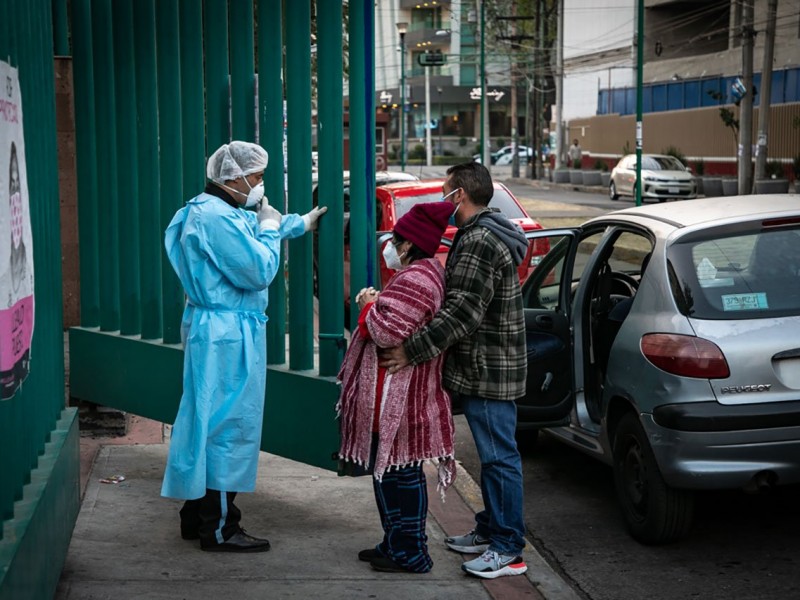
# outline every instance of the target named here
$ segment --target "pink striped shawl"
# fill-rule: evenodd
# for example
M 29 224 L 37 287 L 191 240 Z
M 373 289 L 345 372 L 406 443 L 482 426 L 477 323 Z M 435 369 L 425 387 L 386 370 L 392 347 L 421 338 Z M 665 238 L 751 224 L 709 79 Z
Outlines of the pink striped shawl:
M 398 346 L 415 331 L 427 324 L 439 309 L 444 299 L 444 270 L 436 258 L 416 261 L 400 271 L 390 280 L 365 317 L 372 340 L 364 339 L 356 330 L 347 351 L 338 378 L 342 384 L 341 398 L 336 407 L 341 419 L 341 438 L 340 458 L 364 466 L 368 464 L 370 455 L 378 369 L 378 349 Z M 374 468 L 375 478 L 380 480 L 387 469 L 417 464 L 435 458 L 439 467 L 439 488 L 442 494 L 455 478 L 455 469 L 453 441 L 454 429 L 449 395 L 442 386 L 443 353 L 430 361 L 408 367 L 385 377 L 379 422 L 379 444 Z

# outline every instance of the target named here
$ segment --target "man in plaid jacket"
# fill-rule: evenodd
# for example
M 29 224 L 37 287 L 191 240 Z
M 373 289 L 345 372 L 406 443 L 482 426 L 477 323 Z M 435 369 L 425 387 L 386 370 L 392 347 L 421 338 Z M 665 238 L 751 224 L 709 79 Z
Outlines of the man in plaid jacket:
M 443 188 L 444 200 L 453 203 L 455 220 L 459 228 L 446 262 L 446 297 L 441 309 L 429 324 L 407 339 L 403 345 L 386 353 L 382 364 L 392 373 L 407 365 L 424 362 L 449 349 L 443 379 L 445 387 L 460 398 L 481 460 L 481 486 L 485 509 L 476 515 L 476 527 L 472 532 L 445 540 L 449 548 L 459 552 L 484 554 L 462 565 L 463 571 L 486 578 L 525 573 L 527 568 L 521 556 L 525 544 L 522 505 L 523 499 L 521 460 L 515 441 L 516 417 L 515 399 L 524 396 L 527 370 L 523 305 L 517 269 L 527 252 L 527 241 L 521 229 L 502 214 L 487 207 L 494 190 L 490 174 L 483 165 L 473 162 L 450 167 Z

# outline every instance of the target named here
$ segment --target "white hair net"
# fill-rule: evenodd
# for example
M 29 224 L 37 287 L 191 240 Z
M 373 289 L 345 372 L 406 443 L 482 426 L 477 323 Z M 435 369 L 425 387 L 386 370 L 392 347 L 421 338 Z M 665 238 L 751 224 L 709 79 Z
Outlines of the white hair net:
M 216 183 L 223 183 L 229 180 L 235 180 L 250 174 L 264 171 L 268 163 L 268 154 L 266 150 L 254 143 L 239 141 L 234 141 L 223 145 L 210 156 L 207 162 L 207 178 Z

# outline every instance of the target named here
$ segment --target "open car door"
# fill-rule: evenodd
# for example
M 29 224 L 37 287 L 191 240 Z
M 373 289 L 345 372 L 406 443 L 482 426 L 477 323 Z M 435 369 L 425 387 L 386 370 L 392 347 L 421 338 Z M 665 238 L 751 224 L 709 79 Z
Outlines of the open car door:
M 574 402 L 573 369 L 572 358 L 572 273 L 580 229 L 555 229 L 526 232 L 530 246 L 548 247 L 547 253 L 538 258 L 522 288 L 525 315 L 528 370 L 525 397 L 517 401 L 519 425 L 544 427 L 567 424 Z

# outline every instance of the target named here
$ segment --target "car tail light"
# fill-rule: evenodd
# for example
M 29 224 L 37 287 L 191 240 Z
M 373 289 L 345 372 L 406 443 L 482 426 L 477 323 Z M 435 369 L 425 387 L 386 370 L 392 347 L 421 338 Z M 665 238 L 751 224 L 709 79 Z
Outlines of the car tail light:
M 530 267 L 536 267 L 550 250 L 550 242 L 549 238 L 538 238 L 533 241 L 533 245 L 530 263 Z
M 657 367 L 667 372 L 680 376 L 698 378 L 727 378 L 730 373 L 726 359 L 718 346 L 709 340 L 693 336 L 673 334 L 652 333 L 644 335 L 641 340 L 641 349 L 647 360 Z

